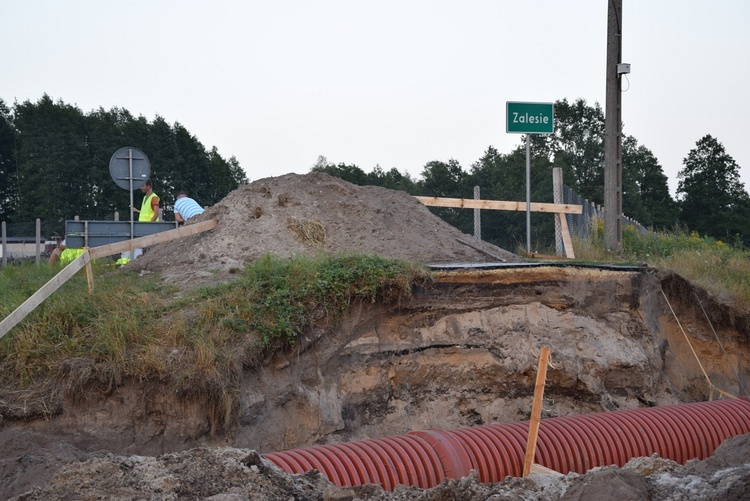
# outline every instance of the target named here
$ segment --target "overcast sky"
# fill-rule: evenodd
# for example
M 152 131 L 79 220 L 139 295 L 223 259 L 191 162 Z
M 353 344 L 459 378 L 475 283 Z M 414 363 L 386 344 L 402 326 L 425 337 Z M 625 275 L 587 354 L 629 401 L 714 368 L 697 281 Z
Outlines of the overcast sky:
M 0 97 L 8 103 L 38 100 L 45 93 L 87 113 L 93 109 L 119 107 L 152 121 L 157 114 L 170 123 L 180 122 L 209 149 L 214 145 L 224 158 L 235 156 L 251 180 L 293 172 L 307 173 L 320 154 L 334 163 L 356 164 L 368 173 L 376 164 L 387 170 L 394 167 L 417 178 L 428 161 L 456 159 L 467 171 L 491 145 L 506 154 L 520 143 L 521 136 L 504 132 L 506 101 L 552 102 L 564 98 L 604 104 L 605 90 L 607 0 L 464 0 L 458 1 L 256 0 L 132 0 L 126 3 L 96 0 L 0 0 L 0 46 L 4 47 L 0 73 Z M 711 133 L 739 165 L 744 188 L 750 189 L 750 0 L 623 0 L 623 62 L 631 63 L 631 73 L 623 81 L 622 116 L 625 132 L 655 153 L 674 191 L 683 160 L 701 137 Z M 152 165 L 153 177 L 158 178 L 159 165 Z

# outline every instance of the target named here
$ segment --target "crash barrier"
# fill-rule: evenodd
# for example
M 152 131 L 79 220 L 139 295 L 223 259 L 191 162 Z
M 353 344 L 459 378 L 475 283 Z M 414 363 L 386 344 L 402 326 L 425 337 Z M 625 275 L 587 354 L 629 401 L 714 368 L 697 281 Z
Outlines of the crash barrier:
M 509 476 L 522 476 L 529 421 L 449 430 L 414 431 L 403 435 L 272 452 L 262 455 L 288 473 L 297 474 L 316 469 L 338 486 L 379 484 L 387 491 L 400 484 L 425 488 L 435 487 L 446 478 L 459 478 L 469 475 L 470 470 L 477 470 L 481 482 L 498 482 Z M 725 438 L 750 432 L 750 399 L 735 399 L 543 419 L 540 424 L 535 463 L 564 474 L 571 472 L 584 473 L 594 467 L 612 465 L 622 466 L 634 457 L 645 457 L 655 454 L 682 464 L 692 458 L 703 459 L 710 456 Z

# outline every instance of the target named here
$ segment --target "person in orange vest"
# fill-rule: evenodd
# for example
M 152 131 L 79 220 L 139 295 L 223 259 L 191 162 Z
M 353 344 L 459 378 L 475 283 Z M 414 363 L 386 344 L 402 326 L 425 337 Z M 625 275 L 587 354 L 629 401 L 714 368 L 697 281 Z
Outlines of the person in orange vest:
M 160 199 L 153 191 L 151 181 L 147 180 L 140 188 L 144 194 L 141 209 L 133 208 L 134 212 L 139 213 L 139 222 L 154 222 L 160 220 L 160 210 L 159 205 Z

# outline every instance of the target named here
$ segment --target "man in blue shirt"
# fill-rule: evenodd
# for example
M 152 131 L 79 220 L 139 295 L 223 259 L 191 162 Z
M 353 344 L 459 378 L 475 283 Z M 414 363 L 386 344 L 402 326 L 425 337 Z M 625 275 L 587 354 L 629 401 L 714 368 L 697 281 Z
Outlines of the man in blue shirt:
M 183 223 L 189 219 L 204 212 L 204 209 L 194 200 L 188 197 L 186 192 L 180 192 L 178 195 L 174 205 L 174 213 L 176 221 Z

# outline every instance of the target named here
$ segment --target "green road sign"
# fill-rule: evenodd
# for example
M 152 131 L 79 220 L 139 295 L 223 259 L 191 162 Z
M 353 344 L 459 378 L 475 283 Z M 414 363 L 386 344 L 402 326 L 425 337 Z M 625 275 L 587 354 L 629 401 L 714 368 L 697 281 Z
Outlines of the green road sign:
M 554 116 L 553 103 L 510 102 L 506 102 L 506 107 L 507 115 L 506 132 L 511 133 L 542 134 L 551 134 L 554 130 Z

